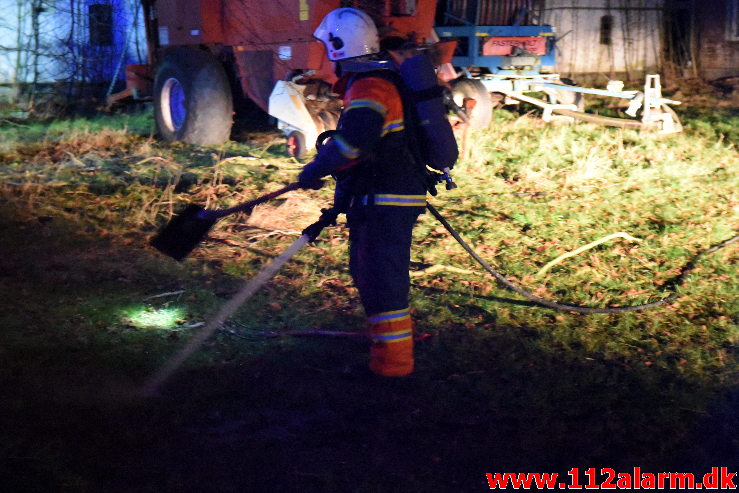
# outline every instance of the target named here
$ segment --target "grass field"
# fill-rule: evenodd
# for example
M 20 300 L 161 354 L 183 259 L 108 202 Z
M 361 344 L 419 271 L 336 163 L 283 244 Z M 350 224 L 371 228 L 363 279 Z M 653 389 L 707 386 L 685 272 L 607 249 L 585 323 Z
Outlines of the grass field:
M 269 129 L 253 130 L 219 148 L 198 148 L 157 142 L 148 112 L 40 122 L 0 121 L 0 483 L 5 491 L 361 491 L 484 491 L 487 472 L 566 472 L 574 467 L 624 470 L 708 472 L 710 467 L 739 465 L 739 407 L 737 242 L 705 256 L 701 252 L 739 233 L 739 112 L 731 107 L 695 104 L 681 111 L 685 133 L 665 135 L 585 125 L 546 125 L 532 114 L 497 111 L 490 129 L 471 134 L 470 155 L 454 168 L 458 190 L 443 191 L 430 200 L 481 256 L 510 279 L 542 298 L 601 307 L 648 303 L 676 293 L 674 302 L 643 312 L 583 315 L 541 308 L 496 285 L 428 213 L 418 223 L 412 255 L 412 310 L 419 329 L 431 336 L 417 344 L 417 372 L 403 380 L 382 380 L 364 372 L 369 347 L 361 338 L 288 335 L 295 330 L 363 331 L 364 318 L 346 266 L 348 232 L 341 221 L 304 249 L 215 334 L 153 398 L 135 397 L 135 392 L 250 278 L 295 240 L 329 203 L 332 189 L 293 192 L 246 215 L 223 219 L 187 260 L 179 264 L 148 247 L 148 239 L 186 202 L 226 207 L 294 181 L 302 164 L 285 157 L 284 138 Z M 555 258 L 619 231 L 634 237 L 610 240 L 541 270 Z M 679 283 L 675 279 L 691 261 L 695 266 Z

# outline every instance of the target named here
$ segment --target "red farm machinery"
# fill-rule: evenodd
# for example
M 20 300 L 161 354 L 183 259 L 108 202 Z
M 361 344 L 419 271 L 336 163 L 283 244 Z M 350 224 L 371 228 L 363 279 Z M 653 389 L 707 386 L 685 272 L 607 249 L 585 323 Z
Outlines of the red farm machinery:
M 381 34 L 401 36 L 422 43 L 433 43 L 436 0 L 275 0 L 260 2 L 252 0 L 142 0 L 145 18 L 149 64 L 126 66 L 126 90 L 115 97 L 132 96 L 136 99 L 151 99 L 154 104 L 157 128 L 163 140 L 205 145 L 220 144 L 228 139 L 239 101 L 250 100 L 276 119 L 278 127 L 288 138 L 288 148 L 292 155 L 300 157 L 314 145 L 317 136 L 324 130 L 335 127 L 342 106 L 330 91 L 335 78 L 332 64 L 326 59 L 324 46 L 311 35 L 328 11 L 344 6 L 358 7 L 369 13 L 378 25 Z

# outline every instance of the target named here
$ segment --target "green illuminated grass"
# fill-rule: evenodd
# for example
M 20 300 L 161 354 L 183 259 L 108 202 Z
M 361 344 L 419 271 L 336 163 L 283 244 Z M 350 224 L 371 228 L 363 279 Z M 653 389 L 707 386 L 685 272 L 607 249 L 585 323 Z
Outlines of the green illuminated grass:
M 125 321 L 135 327 L 142 329 L 171 329 L 175 328 L 182 323 L 184 311 L 181 307 L 174 307 L 154 308 L 150 306 L 129 307 L 123 310 L 123 316 Z
M 736 243 L 705 257 L 697 254 L 739 232 L 739 158 L 735 146 L 739 117 L 731 108 L 681 108 L 685 133 L 662 135 L 584 125 L 551 127 L 530 116 L 498 111 L 489 130 L 471 134 L 471 156 L 454 167 L 457 188 L 431 200 L 481 256 L 516 282 L 544 298 L 597 306 L 645 303 L 662 298 L 684 265 L 696 261 L 672 304 L 642 313 L 579 315 L 535 307 L 495 285 L 427 213 L 415 230 L 411 307 L 419 329 L 433 336 L 417 346 L 417 373 L 403 381 L 381 381 L 362 375 L 368 347 L 353 339 L 277 337 L 291 329 L 362 330 L 363 314 L 346 267 L 347 232 L 343 225 L 325 230 L 320 241 L 303 249 L 185 364 L 156 400 L 133 400 L 130 395 L 174 354 L 242 284 L 286 248 L 331 199 L 330 187 L 274 201 L 278 209 L 255 211 L 250 225 L 243 216 L 220 220 L 207 240 L 182 264 L 163 257 L 146 245 L 149 237 L 184 203 L 228 206 L 291 182 L 302 165 L 284 157 L 284 139 L 268 129 L 215 149 L 163 144 L 151 138 L 152 119 L 145 114 L 63 122 L 0 125 L 0 382 L 6 398 L 0 406 L 0 424 L 9 431 L 0 452 L 15 474 L 0 474 L 17 491 L 209 491 L 250 490 L 266 484 L 266 491 L 306 491 L 473 491 L 484 486 L 484 472 L 566 470 L 575 466 L 708 471 L 709 466 L 724 465 L 736 451 L 739 293 Z M 535 274 L 550 260 L 620 230 L 642 241 L 613 240 L 557 264 L 539 279 Z

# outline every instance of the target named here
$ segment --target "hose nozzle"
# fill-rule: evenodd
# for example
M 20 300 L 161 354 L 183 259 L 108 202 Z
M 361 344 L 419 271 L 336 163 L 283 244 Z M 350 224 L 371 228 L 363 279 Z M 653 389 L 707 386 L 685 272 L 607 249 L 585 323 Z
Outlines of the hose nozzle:
M 458 188 L 451 175 L 450 169 L 447 167 L 442 170 L 442 174 L 439 181 L 444 181 L 446 190 L 450 190 Z

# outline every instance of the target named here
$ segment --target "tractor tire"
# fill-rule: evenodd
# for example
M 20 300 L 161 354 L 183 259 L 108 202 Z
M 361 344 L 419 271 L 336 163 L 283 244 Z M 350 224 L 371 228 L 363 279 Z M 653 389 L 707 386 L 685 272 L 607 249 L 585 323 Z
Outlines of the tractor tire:
M 191 48 L 180 48 L 167 55 L 159 65 L 156 72 L 153 91 L 156 123 L 159 134 L 162 139 L 169 142 L 179 141 L 196 145 L 217 145 L 226 142 L 229 138 L 233 121 L 233 99 L 230 85 L 224 69 L 220 62 L 208 52 Z
M 292 131 L 287 137 L 287 148 L 288 154 L 298 160 L 300 160 L 304 158 L 307 152 L 306 139 L 305 135 L 301 132 L 297 131 Z
M 452 95 L 455 102 L 459 107 L 464 107 L 464 99 L 471 99 L 475 100 L 474 108 L 472 109 L 469 121 L 470 127 L 474 129 L 487 128 L 490 124 L 492 120 L 492 114 L 493 104 L 490 95 L 484 85 L 479 80 L 462 78 L 452 82 Z

